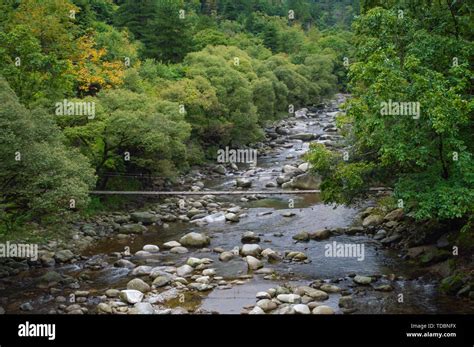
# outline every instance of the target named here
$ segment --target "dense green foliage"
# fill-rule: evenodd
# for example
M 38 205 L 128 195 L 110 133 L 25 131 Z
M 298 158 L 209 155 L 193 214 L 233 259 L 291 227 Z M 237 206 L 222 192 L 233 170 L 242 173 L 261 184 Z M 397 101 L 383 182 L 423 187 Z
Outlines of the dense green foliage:
M 56 215 L 69 209 L 68 200 L 75 199 L 75 209 L 82 209 L 88 202 L 87 191 L 93 187 L 114 188 L 122 175 L 145 174 L 171 179 L 191 166 L 214 156 L 216 147 L 250 145 L 262 139 L 264 125 L 288 115 L 289 109 L 318 103 L 346 84 L 342 58 L 352 54 L 348 29 L 352 16 L 358 9 L 351 1 L 265 0 L 147 0 L 141 1 L 113 0 L 4 0 L 0 6 L 0 82 L 2 135 L 0 143 L 2 154 L 0 207 L 3 215 L 19 215 L 28 209 L 31 217 Z M 93 107 L 95 114 L 64 110 L 58 111 L 58 103 Z M 21 152 L 21 162 L 14 161 L 16 152 Z
M 363 6 L 364 13 L 354 24 L 356 61 L 350 65 L 350 91 L 354 94 L 347 106 L 347 114 L 338 121 L 352 124 L 349 134 L 351 148 L 348 161 L 344 161 L 341 155 L 332 154 L 322 147 L 315 146 L 309 156 L 316 170 L 323 175 L 323 196 L 326 201 L 346 202 L 366 192 L 369 187 L 382 183 L 395 187 L 395 195 L 407 210 L 419 219 L 432 218 L 450 219 L 471 215 L 474 210 L 473 108 L 472 89 L 474 46 L 472 42 L 474 26 L 470 18 L 471 9 L 460 1 L 456 4 L 420 1 L 404 8 L 402 1 L 381 2 L 385 8 L 377 7 L 378 1 L 364 1 Z M 407 114 L 383 112 L 383 105 L 389 101 L 418 103 L 420 112 Z

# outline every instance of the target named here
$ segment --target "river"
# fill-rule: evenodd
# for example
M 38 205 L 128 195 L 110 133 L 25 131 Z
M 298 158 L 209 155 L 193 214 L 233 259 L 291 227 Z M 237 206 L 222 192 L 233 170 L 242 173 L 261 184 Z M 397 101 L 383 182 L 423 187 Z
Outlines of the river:
M 473 312 L 473 308 L 468 305 L 458 305 L 458 299 L 439 294 L 436 287 L 436 281 L 426 276 L 423 270 L 409 265 L 399 257 L 396 251 L 383 248 L 368 235 L 357 235 L 337 234 L 324 241 L 295 242 L 292 237 L 302 231 L 345 228 L 357 222 L 358 213 L 372 202 L 368 201 L 356 206 L 331 206 L 321 203 L 318 194 L 268 196 L 254 200 L 242 201 L 240 196 L 217 197 L 215 201 L 222 201 L 240 206 L 244 214 L 238 223 L 217 222 L 202 226 L 189 223 L 173 222 L 166 229 L 160 226 L 150 227 L 148 232 L 130 239 L 107 238 L 96 243 L 83 253 L 84 259 L 71 264 L 55 266 L 53 270 L 77 280 L 71 285 L 57 286 L 53 289 L 37 286 L 37 278 L 51 269 L 39 268 L 22 272 L 17 275 L 0 281 L 0 291 L 7 313 L 21 313 L 20 304 L 27 302 L 31 303 L 33 313 L 57 312 L 58 305 L 64 304 L 57 296 L 67 297 L 78 290 L 89 292 L 78 302 L 93 314 L 98 303 L 104 300 L 104 291 L 111 288 L 124 289 L 132 277 L 129 269 L 112 266 L 117 259 L 112 252 L 122 252 L 128 245 L 132 254 L 147 244 L 162 246 L 166 241 L 177 240 L 185 234 L 194 231 L 207 234 L 212 239 L 208 250 L 202 251 L 190 248 L 187 254 L 177 254 L 161 251 L 145 259 L 134 257 L 129 258 L 136 264 L 159 265 L 181 265 L 190 257 L 213 259 L 211 266 L 227 285 L 216 286 L 213 290 L 201 292 L 189 292 L 184 301 L 171 300 L 163 305 L 172 308 L 181 307 L 190 312 L 240 313 L 256 304 L 256 293 L 287 284 L 294 286 L 307 285 L 318 279 L 336 285 L 354 299 L 355 313 L 464 313 Z M 252 190 L 270 190 L 279 188 L 265 186 L 268 182 L 273 181 L 280 175 L 283 165 L 301 162 L 300 156 L 308 149 L 309 142 L 290 139 L 283 134 L 272 141 L 278 145 L 258 157 L 258 166 L 254 169 L 247 168 L 220 176 L 214 176 L 203 180 L 204 189 L 221 190 L 235 189 L 235 178 L 246 177 L 253 180 Z M 308 262 L 292 262 L 284 260 L 266 265 L 274 270 L 276 274 L 273 278 L 263 275 L 248 273 L 247 264 L 239 256 L 227 262 L 220 261 L 218 253 L 211 251 L 215 247 L 230 250 L 242 244 L 240 238 L 245 231 L 252 231 L 260 237 L 262 249 L 268 247 L 283 254 L 287 250 L 304 252 L 308 258 Z M 285 123 L 291 133 L 309 133 L 324 135 L 322 142 L 337 140 L 337 135 L 323 130 L 332 127 L 340 103 L 345 99 L 340 94 L 332 105 L 317 115 L 296 117 Z M 339 243 L 364 244 L 364 259 L 329 257 L 325 256 L 325 244 L 335 242 Z M 390 284 L 393 290 L 387 292 L 374 290 L 369 286 L 357 286 L 353 280 L 354 274 L 377 277 L 377 284 Z M 341 293 L 330 294 L 324 304 L 333 308 L 336 314 L 343 313 L 338 304 Z M 293 212 L 295 216 L 285 217 L 286 212 Z M 185 310 L 176 310 L 171 313 L 181 313 Z M 95 268 L 90 264 L 101 264 Z M 157 292 L 167 290 L 160 288 Z

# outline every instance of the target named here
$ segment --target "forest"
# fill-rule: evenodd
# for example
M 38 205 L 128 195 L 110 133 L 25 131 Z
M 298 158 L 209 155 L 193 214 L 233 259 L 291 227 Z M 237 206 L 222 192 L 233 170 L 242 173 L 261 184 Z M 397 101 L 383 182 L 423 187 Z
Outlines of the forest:
M 178 174 L 209 159 L 220 145 L 246 146 L 262 139 L 264 125 L 288 115 L 289 109 L 317 103 L 346 85 L 343 57 L 351 55 L 349 24 L 354 8 L 347 1 L 310 3 L 303 1 L 276 2 L 258 1 L 140 1 L 78 0 L 19 1 L 7 0 L 1 4 L 0 63 L 2 112 L 1 157 L 1 216 L 7 219 L 37 220 L 70 212 L 69 200 L 75 198 L 75 212 L 86 209 L 91 200 L 87 192 L 94 187 L 109 189 L 143 183 L 120 180 L 120 173 L 139 173 L 157 176 L 172 180 Z M 94 105 L 94 116 L 80 117 L 56 110 L 56 104 L 82 102 Z M 293 8 L 294 19 L 285 18 L 289 8 Z M 125 161 L 125 152 L 131 156 Z M 336 15 L 343 10 L 345 16 Z

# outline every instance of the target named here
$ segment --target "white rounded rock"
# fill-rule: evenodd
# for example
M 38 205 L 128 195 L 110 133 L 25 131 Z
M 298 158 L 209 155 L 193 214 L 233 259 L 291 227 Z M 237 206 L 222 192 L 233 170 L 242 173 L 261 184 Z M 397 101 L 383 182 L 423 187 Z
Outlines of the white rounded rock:
M 153 245 L 149 244 L 142 247 L 143 251 L 150 252 L 150 253 L 154 253 L 159 252 L 160 249 L 159 248 L 157 245 Z
M 322 305 L 314 308 L 312 312 L 314 314 L 334 314 L 334 310 L 330 307 L 328 306 Z
M 311 312 L 308 306 L 304 304 L 296 304 L 298 305 L 294 305 L 293 308 L 295 312 L 295 313 L 300 314 L 310 314 Z
M 141 291 L 130 289 L 126 289 L 128 290 L 122 290 L 120 293 L 120 299 L 125 302 L 127 303 L 134 304 L 142 301 L 144 295 Z

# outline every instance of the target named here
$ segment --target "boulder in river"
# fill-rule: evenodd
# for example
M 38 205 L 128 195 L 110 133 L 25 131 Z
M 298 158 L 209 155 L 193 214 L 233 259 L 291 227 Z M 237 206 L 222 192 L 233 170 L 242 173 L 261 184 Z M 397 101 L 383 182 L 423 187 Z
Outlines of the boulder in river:
M 263 263 L 261 261 L 254 257 L 249 255 L 250 256 L 246 256 L 245 259 L 248 265 L 248 268 L 251 270 L 256 270 L 262 267 L 263 267 Z
M 278 305 L 277 304 L 277 303 L 269 299 L 265 298 L 260 300 L 259 300 L 256 305 L 266 312 L 276 309 Z
M 304 304 L 297 304 L 293 306 L 293 308 L 296 314 L 310 314 L 311 312 L 308 306 Z
M 363 227 L 367 227 L 376 226 L 382 223 L 383 222 L 383 218 L 381 215 L 373 214 L 364 218 L 364 219 L 362 223 Z
M 179 241 L 180 244 L 187 247 L 203 247 L 209 244 L 210 242 L 209 237 L 200 233 L 192 232 L 183 236 Z
M 262 251 L 261 247 L 257 244 L 245 244 L 242 246 L 241 253 L 244 256 L 248 256 L 248 255 L 256 257 L 256 256 L 260 255 L 261 251 Z
M 256 243 L 260 242 L 260 237 L 257 236 L 254 232 L 250 231 L 246 231 L 242 236 L 241 238 L 241 242 L 245 244 L 250 243 Z
M 233 252 L 227 251 L 223 251 L 225 252 L 221 252 L 219 256 L 219 260 L 226 262 L 232 259 L 235 255 Z
M 295 240 L 304 242 L 309 241 L 310 237 L 307 231 L 302 231 L 293 236 L 292 238 Z
M 225 214 L 225 218 L 227 221 L 234 222 L 238 222 L 240 220 L 239 216 L 235 213 L 227 213 Z
M 277 297 L 277 298 L 280 302 L 287 303 L 296 303 L 294 304 L 300 303 L 301 299 L 301 296 L 297 294 L 279 294 Z
M 324 314 L 328 315 L 329 314 L 333 314 L 335 313 L 333 309 L 331 307 L 323 305 L 322 305 L 315 307 L 312 312 L 314 314 Z
M 134 279 L 133 279 L 127 283 L 127 289 L 133 290 L 137 290 L 143 293 L 149 292 L 151 288 L 150 287 L 148 284 L 141 279 L 137 278 L 136 278 Z
M 182 245 L 179 242 L 175 241 L 169 241 L 163 244 L 163 246 L 164 249 L 170 249 L 175 247 L 179 247 Z
M 372 278 L 367 276 L 356 275 L 353 279 L 354 282 L 361 285 L 367 285 L 371 283 L 372 282 Z
M 167 285 L 172 280 L 172 276 L 168 274 L 164 273 L 160 275 L 159 275 L 154 279 L 152 284 L 153 284 L 154 287 L 161 287 Z
M 194 270 L 190 265 L 186 264 L 177 268 L 176 273 L 179 277 L 187 277 L 191 275 Z
M 126 289 L 128 290 L 122 290 L 120 293 L 120 299 L 125 302 L 127 303 L 134 304 L 142 301 L 144 295 L 141 291 L 130 289 Z
M 213 171 L 219 174 L 224 175 L 225 175 L 226 171 L 225 167 L 222 165 L 218 165 L 214 167 Z
M 140 303 L 136 303 L 133 308 L 129 311 L 129 314 L 141 314 L 139 315 L 148 314 L 155 314 L 155 311 L 153 307 L 150 303 L 146 302 L 138 302 Z
M 56 252 L 54 255 L 55 260 L 59 262 L 64 263 L 69 261 L 74 258 L 74 253 L 73 255 L 72 251 L 65 249 L 67 250 L 61 250 Z
M 147 252 L 154 253 L 159 252 L 159 247 L 157 245 L 153 245 L 149 244 L 144 246 L 143 246 L 142 250 Z
M 295 177 L 290 181 L 291 183 L 291 187 L 294 188 L 304 190 L 312 190 L 319 189 L 321 181 L 320 177 L 314 174 L 309 173 L 305 173 Z
M 291 173 L 285 173 L 285 174 L 278 176 L 276 180 L 278 185 L 283 185 L 284 183 L 288 183 L 292 178 L 294 175 Z
M 237 187 L 246 188 L 250 188 L 252 185 L 252 181 L 250 179 L 246 178 L 237 178 L 236 181 L 236 185 Z
M 310 238 L 314 240 L 323 240 L 328 238 L 331 236 L 331 232 L 329 230 L 325 229 L 321 229 L 321 230 L 316 231 L 309 234 L 309 238 Z

